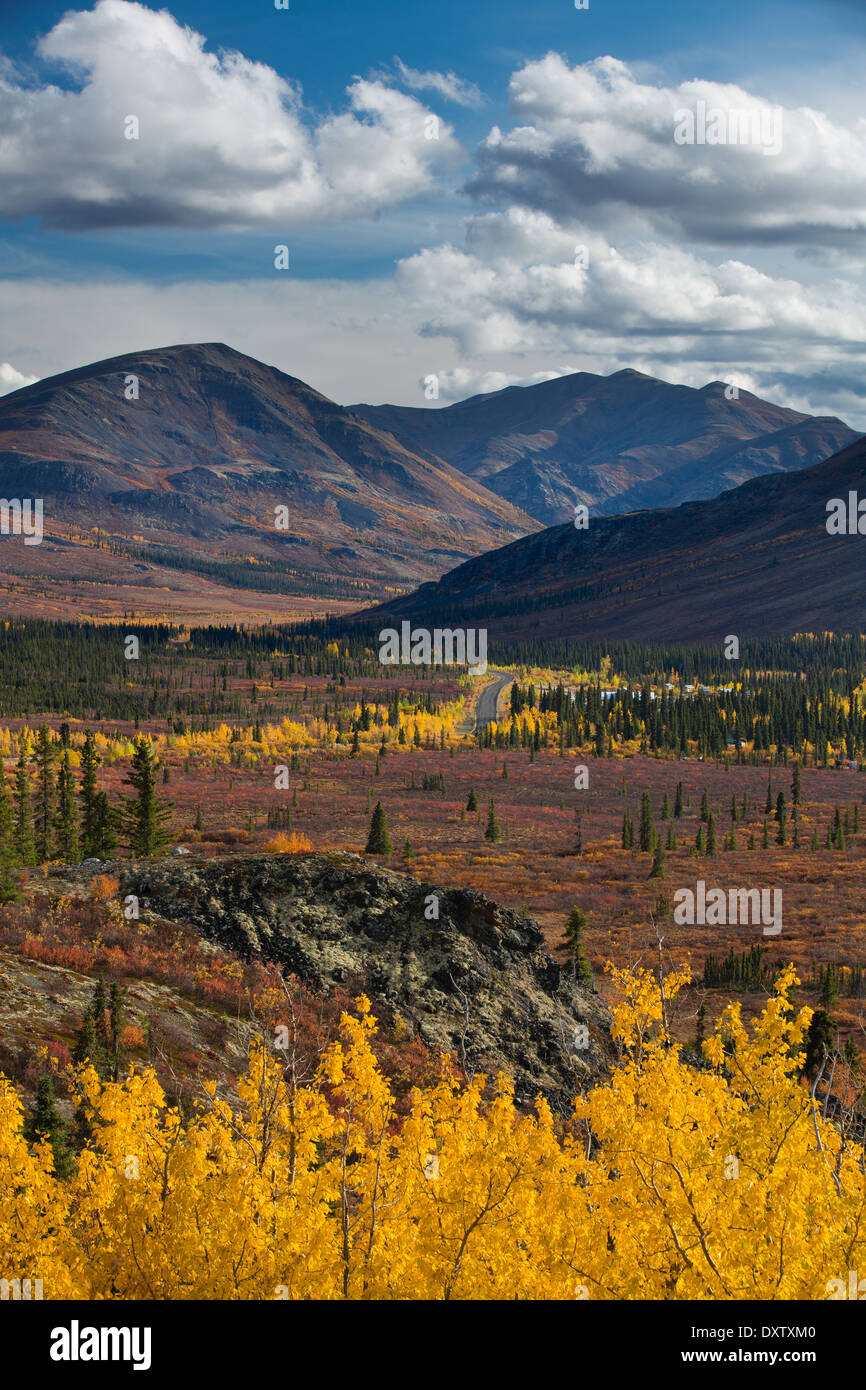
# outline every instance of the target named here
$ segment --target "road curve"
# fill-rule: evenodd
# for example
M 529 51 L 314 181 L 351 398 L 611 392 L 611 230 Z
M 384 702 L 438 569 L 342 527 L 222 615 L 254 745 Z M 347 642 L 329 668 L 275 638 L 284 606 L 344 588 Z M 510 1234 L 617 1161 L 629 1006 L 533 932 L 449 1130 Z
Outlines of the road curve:
M 497 712 L 499 697 L 503 689 L 514 681 L 514 674 L 489 668 L 489 674 L 497 678 L 494 682 L 483 689 L 479 696 L 476 709 L 476 732 L 481 731 L 489 723 L 497 718 Z

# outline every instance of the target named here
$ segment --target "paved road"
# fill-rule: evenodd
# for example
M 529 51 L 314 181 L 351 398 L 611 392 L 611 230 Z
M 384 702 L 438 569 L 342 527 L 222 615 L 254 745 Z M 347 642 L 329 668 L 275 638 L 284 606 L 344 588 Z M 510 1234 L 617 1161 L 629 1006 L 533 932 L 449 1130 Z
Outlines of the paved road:
M 476 709 L 476 731 L 482 730 L 486 725 L 497 717 L 497 709 L 500 692 L 515 679 L 513 674 L 496 670 L 489 668 L 489 674 L 497 678 L 494 682 L 483 689 L 479 697 Z

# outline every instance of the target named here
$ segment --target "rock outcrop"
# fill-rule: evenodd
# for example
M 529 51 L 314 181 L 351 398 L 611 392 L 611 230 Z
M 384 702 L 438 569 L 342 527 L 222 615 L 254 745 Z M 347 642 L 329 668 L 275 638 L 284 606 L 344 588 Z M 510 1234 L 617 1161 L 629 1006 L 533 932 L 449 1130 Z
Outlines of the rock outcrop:
M 248 958 L 255 955 L 277 962 L 320 991 L 338 985 L 353 991 L 364 989 L 378 1007 L 394 1011 L 427 1044 L 451 1052 L 465 1072 L 507 1073 L 514 1079 L 517 1102 L 529 1105 L 540 1091 L 557 1110 L 567 1108 L 575 1094 L 606 1072 L 612 1056 L 608 1013 L 593 991 L 579 987 L 546 951 L 538 924 L 473 890 L 440 888 L 383 868 L 351 853 L 297 856 L 247 856 L 205 861 L 120 861 L 102 868 L 119 878 L 121 895 L 137 894 L 142 912 L 193 925 L 203 937 Z

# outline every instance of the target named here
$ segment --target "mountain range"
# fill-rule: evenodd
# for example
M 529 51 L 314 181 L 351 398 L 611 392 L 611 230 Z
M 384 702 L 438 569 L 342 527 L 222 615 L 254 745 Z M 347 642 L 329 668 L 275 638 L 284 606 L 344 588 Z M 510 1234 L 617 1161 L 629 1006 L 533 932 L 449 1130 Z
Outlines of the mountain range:
M 127 354 L 47 378 L 0 399 L 0 497 L 43 499 L 44 541 L 26 547 L 19 536 L 0 536 L 0 579 L 9 613 L 100 617 L 125 612 L 198 621 L 213 619 L 282 620 L 388 602 L 489 552 L 493 569 L 518 538 L 536 536 L 541 553 L 551 543 L 542 525 L 571 516 L 576 500 L 588 504 L 596 528 L 606 514 L 716 494 L 732 482 L 815 464 L 857 437 L 840 420 L 805 416 L 742 392 L 731 401 L 720 382 L 695 391 L 627 370 L 606 378 L 585 373 L 484 395 L 441 409 L 338 405 L 302 381 L 219 343 L 179 345 Z
M 835 417 L 812 417 L 771 403 L 715 380 L 700 389 L 668 383 L 628 368 L 606 377 L 587 373 L 572 374 L 527 387 L 511 387 L 440 408 L 355 405 L 356 414 L 417 449 L 424 448 L 548 526 L 571 519 L 576 504 L 585 504 L 597 517 L 712 497 L 752 477 L 782 470 L 797 470 L 823 460 L 857 438 L 856 432 Z
M 430 625 L 487 627 L 490 639 L 591 638 L 721 642 L 727 636 L 765 636 L 794 631 L 863 631 L 866 538 L 844 521 L 841 535 L 828 530 L 840 510 L 857 525 L 860 498 L 866 513 L 866 437 L 862 437 L 829 459 L 805 470 L 755 478 L 715 499 L 610 518 L 590 519 L 586 530 L 567 525 L 550 528 L 460 565 L 437 583 L 422 585 L 415 593 L 361 618 L 379 623 L 407 618 Z
M 5 498 L 43 498 L 45 541 L 25 548 L 15 536 L 0 541 L 0 572 L 20 591 L 41 590 L 62 574 L 73 574 L 99 612 L 98 589 L 125 592 L 132 608 L 151 587 L 164 605 L 214 601 L 206 589 L 242 589 L 362 602 L 442 573 L 468 557 L 538 528 L 539 523 L 439 459 L 412 449 L 297 379 L 220 344 L 197 344 L 130 353 L 40 381 L 0 399 L 0 489 Z

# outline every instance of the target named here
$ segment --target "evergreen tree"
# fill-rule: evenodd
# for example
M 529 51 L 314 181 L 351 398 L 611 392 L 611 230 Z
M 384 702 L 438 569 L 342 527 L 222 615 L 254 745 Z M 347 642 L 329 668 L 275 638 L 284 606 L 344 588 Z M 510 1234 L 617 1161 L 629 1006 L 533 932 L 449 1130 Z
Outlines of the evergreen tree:
M 478 800 L 474 789 L 471 789 L 468 798 L 466 808 L 468 811 L 473 812 L 478 810 Z
M 556 947 L 557 951 L 567 954 L 571 963 L 573 980 L 583 985 L 592 985 L 593 979 L 592 969 L 586 953 L 584 935 L 588 920 L 582 909 L 574 906 L 569 915 L 562 938 Z
M 392 845 L 389 837 L 385 812 L 381 801 L 377 801 L 372 817 L 365 852 L 369 854 L 388 854 L 392 852 Z
M 677 785 L 675 797 L 674 810 L 674 818 L 681 818 L 683 813 L 683 785 L 681 781 Z
M 649 876 L 651 878 L 663 878 L 665 875 L 665 851 L 660 842 L 655 846 L 653 861 Z
M 97 751 L 93 732 L 87 731 L 81 755 L 81 785 L 80 789 L 81 817 L 81 849 L 84 857 L 101 857 L 97 846 L 96 825 L 96 799 L 98 790 L 96 775 L 101 759 Z
M 132 857 L 148 857 L 154 855 L 166 844 L 169 837 L 164 827 L 170 816 L 170 804 L 160 802 L 156 790 L 159 765 L 152 744 L 148 738 L 141 736 L 135 740 L 130 770 L 125 779 L 126 784 L 132 786 L 133 794 L 125 799 L 121 814 L 126 845 Z
M 817 828 L 814 828 L 811 841 L 811 849 L 814 851 L 818 851 L 819 847 L 819 840 Z
M 97 793 L 94 811 L 94 857 L 110 860 L 116 847 L 119 816 L 110 806 L 106 792 L 102 790 Z
M 715 856 L 717 849 L 716 827 L 714 817 L 711 812 L 707 824 L 707 846 L 706 853 L 710 856 Z
M 666 846 L 667 851 L 671 851 L 677 849 L 678 843 L 674 832 L 673 823 L 668 827 L 668 832 Z
M 624 811 L 622 827 L 621 838 L 622 848 L 627 849 L 633 848 L 634 842 L 634 825 L 628 807 Z
M 66 1125 L 57 1111 L 53 1080 L 50 1076 L 39 1078 L 34 1108 L 25 1121 L 24 1138 L 30 1144 L 43 1140 L 50 1142 L 56 1177 L 63 1179 L 70 1177 L 74 1169 L 73 1155 L 67 1138 Z
M 700 810 L 700 817 L 701 821 L 708 822 L 711 814 L 708 792 L 705 788 L 702 795 Z
M 661 817 L 662 821 L 669 821 L 671 818 L 671 814 L 669 800 L 667 791 L 665 791 L 664 796 Z
M 18 879 L 14 871 L 19 862 L 15 845 L 13 812 L 8 787 L 0 759 L 0 903 L 12 902 L 20 899 L 22 895 L 20 889 Z
M 53 767 L 56 757 L 56 747 L 49 728 L 44 723 L 37 732 L 34 751 L 34 759 L 36 764 L 37 782 L 36 808 L 34 818 L 34 835 L 37 860 L 42 862 L 52 859 L 54 851 L 55 790 Z
M 69 864 L 78 862 L 81 856 L 79 845 L 74 781 L 71 767 L 69 750 L 65 749 L 61 756 L 57 782 L 56 835 L 57 851 L 63 863 Z
M 766 820 L 763 823 L 762 849 L 768 849 L 770 845 L 768 826 Z
M 26 736 L 22 735 L 19 756 L 16 768 L 15 793 L 14 846 L 20 863 L 24 865 L 32 865 L 36 863 L 36 854 L 33 837 L 32 818 L 30 806 L 29 747 Z
M 830 1017 L 826 1011 L 819 1009 L 813 1015 L 807 1032 L 803 1072 L 812 1081 L 824 1062 L 832 1053 L 835 1042 L 835 1031 Z
M 113 1081 L 118 1082 L 122 1059 L 122 1047 L 121 1038 L 124 1021 L 124 993 L 120 985 L 116 982 L 112 982 L 110 989 L 108 1007 L 108 1053 L 111 1065 L 111 1077 Z
M 703 822 L 699 822 L 695 845 L 697 852 L 702 854 L 706 852 L 706 842 Z
M 506 779 L 507 780 L 509 776 L 507 762 L 503 761 L 502 771 L 501 775 L 502 779 Z
M 784 794 L 780 792 L 777 798 L 774 816 L 777 822 L 781 822 L 783 819 L 787 820 L 787 808 Z
M 639 834 L 639 849 L 643 852 L 653 853 L 658 842 L 658 836 L 654 821 L 650 797 L 648 791 L 642 794 Z
M 500 830 L 495 811 L 494 801 L 491 797 L 489 800 L 488 817 L 485 833 L 485 839 L 492 842 L 497 842 L 500 838 Z
M 414 859 L 414 851 L 410 840 L 407 836 L 404 841 L 403 850 L 403 858 L 408 862 Z

